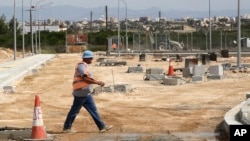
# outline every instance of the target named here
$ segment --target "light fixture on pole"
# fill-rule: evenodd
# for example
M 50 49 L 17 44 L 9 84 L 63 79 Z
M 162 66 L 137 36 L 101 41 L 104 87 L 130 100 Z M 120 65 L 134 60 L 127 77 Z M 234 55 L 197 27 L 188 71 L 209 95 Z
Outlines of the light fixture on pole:
M 14 0 L 14 18 L 13 16 L 14 24 L 14 62 L 16 59 L 16 0 Z
M 126 31 L 126 49 L 128 52 L 128 42 L 127 29 L 127 2 L 126 4 L 125 0 L 121 0 L 124 2 L 126 9 L 126 17 L 125 21 Z
M 49 3 L 42 5 L 38 8 L 38 34 L 39 32 L 38 39 L 39 39 L 38 43 L 39 53 L 41 53 L 41 43 L 40 30 L 40 9 L 45 6 L 52 4 L 53 4 L 53 2 L 49 2 Z
M 237 43 L 238 47 L 237 62 L 237 67 L 240 68 L 241 66 L 241 24 L 240 9 L 240 0 L 238 0 L 238 17 L 237 21 L 238 19 L 237 26 L 237 30 L 238 36 Z

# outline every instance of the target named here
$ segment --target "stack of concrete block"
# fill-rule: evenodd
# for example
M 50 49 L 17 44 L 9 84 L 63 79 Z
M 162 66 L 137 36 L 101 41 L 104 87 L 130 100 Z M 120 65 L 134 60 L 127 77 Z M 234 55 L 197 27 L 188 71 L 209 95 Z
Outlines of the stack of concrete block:
M 127 62 L 125 61 L 109 60 L 104 60 L 100 62 L 99 65 L 102 66 L 116 66 L 127 65 Z
M 115 92 L 119 92 L 126 93 L 130 92 L 132 89 L 131 85 L 129 84 L 118 84 L 114 86 L 114 88 Z
M 223 72 L 223 68 L 224 67 L 220 66 L 214 65 L 216 66 L 210 66 L 209 69 L 209 74 L 207 78 L 210 79 L 222 79 L 224 77 Z
M 194 78 L 194 81 L 202 81 L 203 79 L 203 75 L 204 77 L 206 73 L 206 69 L 205 65 L 193 65 L 195 66 L 187 67 L 183 68 L 182 71 L 182 76 L 185 77 L 190 77 Z
M 116 92 L 127 93 L 131 91 L 132 89 L 131 85 L 129 84 L 119 84 L 115 85 L 112 85 L 103 87 L 99 86 L 94 88 L 93 92 L 94 94 L 98 94 L 102 92 L 111 93 Z
M 163 84 L 166 85 L 181 85 L 186 84 L 186 80 L 183 79 L 178 77 L 171 77 L 163 79 Z
M 163 73 L 164 70 L 160 68 L 151 68 L 146 70 L 146 74 L 144 80 L 154 81 L 158 80 L 162 80 L 166 77 L 165 76 Z
M 114 86 L 106 86 L 102 88 L 102 92 L 111 93 L 115 92 L 114 91 Z
M 194 66 L 193 67 L 193 71 L 192 82 L 200 81 L 204 81 L 205 79 L 206 68 L 205 65 L 196 65 Z
M 229 63 L 224 63 L 222 64 L 223 70 L 230 70 L 231 68 L 231 64 Z
M 127 73 L 142 73 L 143 71 L 143 67 L 142 66 L 138 66 L 136 67 L 128 67 Z

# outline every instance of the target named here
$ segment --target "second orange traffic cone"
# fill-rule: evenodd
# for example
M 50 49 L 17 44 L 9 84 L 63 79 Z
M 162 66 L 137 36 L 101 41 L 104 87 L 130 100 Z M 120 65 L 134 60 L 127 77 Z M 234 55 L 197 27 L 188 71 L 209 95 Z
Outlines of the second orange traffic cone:
M 166 75 L 171 76 L 175 75 L 174 74 L 174 69 L 171 62 L 172 62 L 171 57 L 169 60 L 169 65 L 168 74 Z
M 33 119 L 32 133 L 31 138 L 34 139 L 46 139 L 46 134 L 45 129 L 43 125 L 42 111 L 41 108 L 40 104 L 40 100 L 39 96 L 36 95 L 35 100 L 34 112 Z

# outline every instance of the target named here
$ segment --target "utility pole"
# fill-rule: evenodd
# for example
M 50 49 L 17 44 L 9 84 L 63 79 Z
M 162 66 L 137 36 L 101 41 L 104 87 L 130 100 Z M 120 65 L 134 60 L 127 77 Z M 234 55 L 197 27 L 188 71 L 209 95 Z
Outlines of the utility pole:
M 106 54 L 108 57 L 108 8 L 106 4 L 105 8 L 106 18 Z
M 23 0 L 22 0 L 22 55 L 24 59 L 25 55 L 25 43 L 24 32 L 25 22 L 24 24 L 24 19 L 23 18 L 24 18 L 23 14 L 24 16 L 23 2 Z
M 238 0 L 238 20 L 237 18 L 238 22 L 237 21 L 238 25 L 237 32 L 238 30 L 237 34 L 238 32 L 238 42 L 237 40 L 238 44 L 238 48 L 237 61 L 237 67 L 240 68 L 241 66 L 241 24 L 240 9 L 240 0 Z
M 90 34 L 92 31 L 92 18 L 93 14 L 91 10 L 90 15 Z
M 158 21 L 160 27 L 160 25 L 161 13 L 161 11 L 159 11 L 159 20 Z
M 128 42 L 127 29 L 127 2 L 126 4 L 125 0 L 121 0 L 124 2 L 126 10 L 126 17 L 125 21 L 126 31 L 126 51 L 128 51 Z
M 120 58 L 120 16 L 119 18 L 120 12 L 119 14 L 120 10 L 119 11 L 120 7 L 120 0 L 118 0 L 118 55 Z
M 210 0 L 209 1 L 209 34 L 210 48 L 210 53 L 212 50 L 212 37 L 211 24 L 211 7 Z
M 30 26 L 31 40 L 31 52 L 33 56 L 34 54 L 34 50 L 33 41 L 33 37 L 32 24 L 32 5 L 30 8 Z
M 14 0 L 14 62 L 16 59 L 16 0 Z

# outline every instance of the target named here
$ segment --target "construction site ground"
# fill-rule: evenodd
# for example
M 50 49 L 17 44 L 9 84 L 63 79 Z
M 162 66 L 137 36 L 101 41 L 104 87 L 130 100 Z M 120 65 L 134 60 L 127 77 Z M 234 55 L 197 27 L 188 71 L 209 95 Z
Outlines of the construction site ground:
M 108 93 L 103 92 L 94 96 L 99 113 L 106 124 L 115 126 L 110 131 L 103 133 L 99 133 L 98 129 L 86 110 L 82 108 L 72 127 L 78 132 L 69 134 L 62 133 L 63 124 L 73 99 L 72 94 L 72 80 L 76 63 L 81 62 L 81 54 L 57 54 L 55 58 L 50 61 L 35 74 L 27 76 L 22 80 L 15 82 L 15 93 L 1 93 L 0 107 L 0 126 L 31 128 L 32 124 L 35 94 L 40 96 L 44 125 L 48 134 L 52 135 L 54 140 L 65 141 L 102 141 L 106 140 L 110 141 L 115 140 L 132 141 L 136 140 L 149 141 L 159 140 L 188 141 L 208 141 L 215 140 L 224 141 L 228 140 L 224 132 L 223 125 L 223 118 L 225 113 L 245 99 L 245 95 L 249 90 L 249 85 L 250 77 L 248 73 L 235 73 L 231 71 L 224 71 L 225 78 L 221 80 L 208 80 L 203 82 L 188 83 L 184 85 L 172 86 L 161 85 L 160 81 L 147 81 L 143 80 L 144 75 L 147 68 L 162 68 L 167 72 L 169 66 L 169 62 L 161 61 L 161 56 L 155 57 L 147 55 L 145 62 L 139 62 L 139 56 L 122 56 L 118 57 L 112 56 L 108 57 L 104 56 L 99 56 L 97 53 L 91 66 L 95 79 L 103 81 L 108 85 L 123 84 L 130 84 L 132 87 L 132 91 L 128 93 L 122 93 L 118 92 Z M 99 58 L 107 58 L 117 60 L 127 61 L 127 65 L 123 66 L 98 66 L 99 62 L 95 62 Z M 236 57 L 231 57 L 227 58 L 218 58 L 218 62 L 211 62 L 206 66 L 228 62 L 236 64 Z M 129 66 L 136 66 L 139 64 L 143 67 L 144 73 L 126 73 Z M 184 62 L 172 62 L 175 68 L 184 67 Z M 250 58 L 242 58 L 243 63 L 250 63 Z M 176 72 L 176 74 L 181 76 L 181 72 Z

